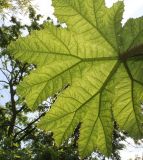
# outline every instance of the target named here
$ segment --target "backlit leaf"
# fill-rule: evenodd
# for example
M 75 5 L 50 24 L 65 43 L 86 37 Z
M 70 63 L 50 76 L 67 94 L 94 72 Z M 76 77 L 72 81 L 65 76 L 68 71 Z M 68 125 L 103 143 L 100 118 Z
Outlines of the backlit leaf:
M 37 65 L 37 68 L 21 82 L 18 88 L 18 93 L 23 96 L 31 109 L 35 109 L 41 102 L 61 90 L 61 92 L 49 112 L 42 119 L 39 123 L 39 127 L 45 130 L 54 132 L 54 137 L 58 145 L 62 144 L 74 131 L 77 125 L 81 122 L 80 135 L 78 142 L 80 155 L 83 157 L 97 149 L 109 157 L 112 151 L 112 142 L 113 122 L 116 121 L 120 129 L 126 131 L 135 139 L 139 139 L 143 137 L 143 116 L 141 112 L 141 105 L 143 98 L 143 18 L 131 19 L 122 27 L 121 21 L 124 8 L 123 2 L 118 2 L 110 8 L 106 8 L 103 0 L 53 0 L 53 4 L 55 8 L 55 13 L 59 20 L 66 23 L 68 27 L 65 29 L 61 28 L 57 28 L 51 24 L 46 24 L 43 30 L 31 32 L 31 35 L 25 38 L 20 38 L 9 46 L 9 50 L 16 59 Z M 64 91 L 62 89 L 69 85 Z

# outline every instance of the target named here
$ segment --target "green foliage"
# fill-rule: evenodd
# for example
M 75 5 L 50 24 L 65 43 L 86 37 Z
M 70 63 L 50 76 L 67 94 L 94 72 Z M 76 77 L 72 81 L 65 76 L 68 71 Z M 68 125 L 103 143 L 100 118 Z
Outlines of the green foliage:
M 10 5 L 8 1 L 9 0 L 0 0 L 0 12 L 5 8 L 11 7 L 10 6 Z
M 143 138 L 143 126 L 142 128 L 143 117 L 141 111 L 141 104 L 143 97 L 143 86 L 142 69 L 143 65 L 142 61 L 143 55 L 143 31 L 142 33 L 143 18 L 131 19 L 122 27 L 121 21 L 124 7 L 122 2 L 115 3 L 112 8 L 106 8 L 103 0 L 98 0 L 94 1 L 88 0 L 53 0 L 53 4 L 55 8 L 55 12 L 61 22 L 67 22 L 67 29 L 59 28 L 47 23 L 42 31 L 32 31 L 31 35 L 25 38 L 21 38 L 9 46 L 9 50 L 16 59 L 37 65 L 37 69 L 24 79 L 18 87 L 18 93 L 24 97 L 29 107 L 34 110 L 42 101 L 47 99 L 47 97 L 52 96 L 57 93 L 58 97 L 48 114 L 39 122 L 39 127 L 45 130 L 54 132 L 54 137 L 57 144 L 60 144 L 72 134 L 78 124 L 81 122 L 80 135 L 78 142 L 79 151 L 81 156 L 85 156 L 97 149 L 109 157 L 112 151 L 112 144 L 113 122 L 116 121 L 121 131 L 123 130 L 127 131 L 129 135 L 136 139 Z
M 24 11 L 25 12 L 31 4 L 31 1 L 33 0 L 0 0 L 0 13 L 4 12 L 3 11 L 3 9 L 8 9 L 6 8 L 11 9 L 20 9 Z

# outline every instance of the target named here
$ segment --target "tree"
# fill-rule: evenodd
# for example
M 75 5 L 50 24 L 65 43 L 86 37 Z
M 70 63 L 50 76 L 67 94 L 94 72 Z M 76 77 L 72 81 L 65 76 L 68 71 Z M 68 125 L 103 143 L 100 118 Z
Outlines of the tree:
M 29 110 L 23 100 L 16 96 L 16 86 L 23 77 L 24 75 L 28 74 L 31 69 L 34 66 L 31 66 L 27 64 L 23 64 L 17 61 L 14 61 L 11 56 L 8 56 L 8 54 L 5 49 L 10 42 L 16 40 L 21 33 L 21 29 L 25 29 L 25 27 L 29 30 L 34 29 L 38 29 L 41 27 L 37 22 L 40 17 L 39 15 L 35 15 L 35 11 L 31 8 L 30 10 L 31 26 L 25 26 L 27 25 L 22 26 L 16 19 L 17 18 L 12 17 L 11 20 L 13 23 L 13 25 L 9 27 L 5 26 L 1 27 L 0 31 L 1 43 L 0 42 L 1 50 L 1 65 L 2 67 L 0 68 L 1 74 L 5 78 L 2 80 L 0 80 L 0 84 L 1 83 L 3 88 L 9 90 L 10 94 L 10 101 L 8 101 L 5 105 L 0 107 L 0 114 L 1 112 L 0 118 L 1 120 L 0 125 L 1 129 L 0 148 L 0 159 L 30 159 L 28 158 L 32 156 L 28 153 L 28 149 L 22 148 L 21 147 L 21 142 L 26 136 L 31 134 L 31 132 L 35 130 L 35 127 L 33 126 L 44 113 L 42 112 L 42 108 L 36 111 L 40 114 L 35 120 L 34 120 L 30 122 L 28 119 L 27 114 Z M 27 152 L 25 153 L 22 152 Z
M 3 11 L 3 9 L 9 8 L 10 9 L 15 9 L 13 8 L 22 9 L 24 12 L 25 9 L 23 8 L 28 8 L 31 4 L 31 0 L 0 0 L 0 13 L 4 12 Z
M 31 8 L 35 8 L 37 7 L 33 5 L 32 2 L 34 0 L 0 0 L 0 20 L 3 20 L 3 22 L 1 22 L 1 25 L 7 20 L 8 23 L 12 15 L 17 17 L 17 21 L 18 19 L 19 18 L 20 18 L 22 14 L 22 17 L 25 16 L 28 18 L 29 10 L 33 9 Z M 6 24 L 9 25 L 11 24 Z

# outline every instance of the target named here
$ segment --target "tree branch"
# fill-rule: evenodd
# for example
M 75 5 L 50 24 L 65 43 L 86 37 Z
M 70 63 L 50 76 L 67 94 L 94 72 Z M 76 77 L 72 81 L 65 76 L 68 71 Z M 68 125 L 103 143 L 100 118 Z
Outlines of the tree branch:
M 29 130 L 27 129 L 31 128 L 32 125 L 36 122 L 47 113 L 45 112 L 43 113 L 37 118 L 33 121 L 26 126 L 28 127 L 26 127 L 20 131 L 18 132 L 14 135 L 14 139 L 16 139 L 17 135 L 18 135 L 23 132 Z
M 9 83 L 3 80 L 0 80 L 0 83 L 5 83 L 9 85 Z
M 37 128 L 35 127 L 25 133 L 22 137 L 15 141 L 16 142 L 20 142 L 27 136 L 31 133 Z
M 15 124 L 16 118 L 17 113 L 15 99 L 14 101 L 15 92 L 13 88 L 12 80 L 11 79 L 9 83 L 10 89 L 11 103 L 12 114 L 11 118 L 11 122 L 8 132 L 8 136 L 10 136 L 13 132 Z

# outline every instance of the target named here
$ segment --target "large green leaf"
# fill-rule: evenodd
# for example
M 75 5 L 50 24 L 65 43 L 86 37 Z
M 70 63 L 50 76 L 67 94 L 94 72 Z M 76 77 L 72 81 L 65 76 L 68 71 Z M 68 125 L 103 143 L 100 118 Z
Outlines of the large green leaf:
M 53 0 L 56 15 L 61 22 L 67 22 L 68 29 L 57 28 L 51 24 L 46 24 L 43 30 L 39 31 L 35 31 L 29 36 L 25 38 L 20 38 L 9 46 L 9 51 L 13 54 L 15 58 L 25 62 L 36 64 L 37 68 L 21 82 L 18 88 L 18 93 L 23 96 L 31 109 L 35 109 L 42 101 L 60 91 L 58 98 L 48 113 L 39 123 L 39 127 L 48 131 L 53 131 L 56 142 L 60 144 L 72 134 L 77 125 L 81 122 L 80 135 L 78 142 L 81 156 L 85 156 L 97 149 L 109 157 L 112 151 L 112 140 L 113 122 L 115 119 L 121 130 L 127 131 L 129 135 L 136 139 L 143 138 L 143 116 L 141 112 L 141 105 L 143 98 L 143 18 L 131 19 L 122 27 L 121 23 L 124 5 L 120 2 L 114 4 L 112 8 L 106 8 L 103 0 Z M 69 85 L 65 90 L 61 90 Z

